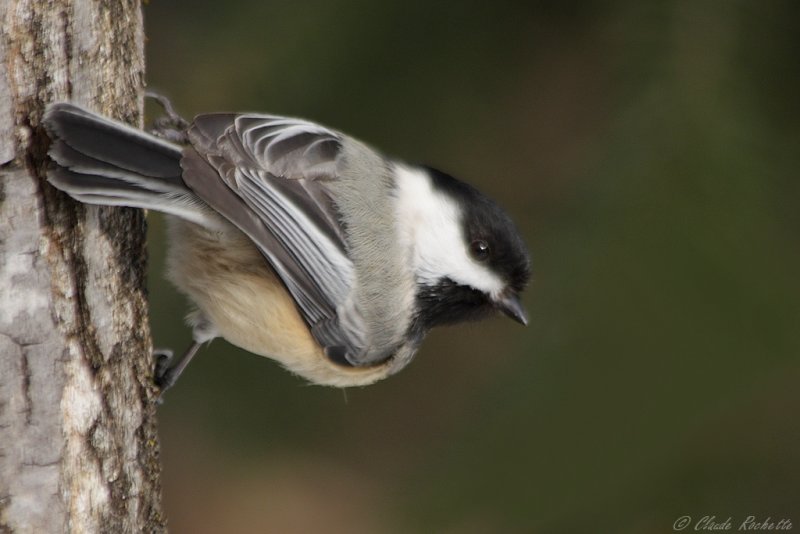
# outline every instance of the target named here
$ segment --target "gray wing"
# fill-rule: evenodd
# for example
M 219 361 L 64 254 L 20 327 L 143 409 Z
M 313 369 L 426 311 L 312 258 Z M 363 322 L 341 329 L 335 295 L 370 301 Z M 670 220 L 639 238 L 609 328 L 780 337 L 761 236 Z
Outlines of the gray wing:
M 350 308 L 342 313 L 349 302 L 355 279 L 355 269 L 348 255 L 344 231 L 325 183 L 336 179 L 342 138 L 339 134 L 307 121 L 262 115 L 211 114 L 197 117 L 188 133 L 193 148 L 187 149 L 184 156 L 184 181 L 198 196 L 250 237 L 284 282 L 316 340 L 338 361 L 357 362 L 364 345 L 363 320 Z

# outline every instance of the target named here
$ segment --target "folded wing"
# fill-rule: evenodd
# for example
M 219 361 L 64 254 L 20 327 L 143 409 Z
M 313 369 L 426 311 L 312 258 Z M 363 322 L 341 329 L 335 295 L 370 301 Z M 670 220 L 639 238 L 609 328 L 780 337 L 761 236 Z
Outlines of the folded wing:
M 363 321 L 349 309 L 346 322 L 341 320 L 340 312 L 349 300 L 355 283 L 355 269 L 348 255 L 344 230 L 326 183 L 337 179 L 342 140 L 340 134 L 310 122 L 274 116 L 249 114 L 211 114 L 198 116 L 188 134 L 193 147 L 186 149 L 182 163 L 185 182 L 198 196 L 250 237 L 283 281 L 316 339 L 336 359 L 342 362 L 357 362 L 364 345 Z

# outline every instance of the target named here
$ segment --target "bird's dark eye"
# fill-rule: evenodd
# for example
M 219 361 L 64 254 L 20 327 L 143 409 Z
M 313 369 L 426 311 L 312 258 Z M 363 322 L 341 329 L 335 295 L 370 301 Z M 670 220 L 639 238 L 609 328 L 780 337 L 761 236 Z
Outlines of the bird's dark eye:
M 473 240 L 470 246 L 470 251 L 472 256 L 475 260 L 480 262 L 484 261 L 488 259 L 490 255 L 490 248 L 488 243 L 484 240 Z

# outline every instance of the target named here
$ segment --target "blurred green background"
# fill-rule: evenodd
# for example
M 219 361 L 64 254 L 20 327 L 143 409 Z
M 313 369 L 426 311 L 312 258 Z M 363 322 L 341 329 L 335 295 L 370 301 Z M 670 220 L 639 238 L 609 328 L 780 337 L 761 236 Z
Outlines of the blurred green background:
M 305 117 L 333 126 L 400 158 L 432 164 L 475 184 L 506 207 L 522 229 L 533 256 L 534 278 L 525 298 L 533 323 L 526 329 L 503 319 L 434 331 L 411 366 L 382 384 L 346 391 L 308 386 L 273 363 L 217 340 L 203 350 L 160 409 L 166 504 L 172 532 L 479 533 L 671 533 L 677 517 L 732 519 L 734 531 L 747 516 L 790 520 L 800 529 L 800 179 L 800 1 L 579 2 L 217 1 L 172 2 L 153 0 L 145 6 L 149 86 L 168 94 L 184 115 L 217 110 L 261 111 Z M 151 213 L 152 319 L 156 344 L 182 350 L 189 342 L 183 299 L 163 281 L 163 220 Z

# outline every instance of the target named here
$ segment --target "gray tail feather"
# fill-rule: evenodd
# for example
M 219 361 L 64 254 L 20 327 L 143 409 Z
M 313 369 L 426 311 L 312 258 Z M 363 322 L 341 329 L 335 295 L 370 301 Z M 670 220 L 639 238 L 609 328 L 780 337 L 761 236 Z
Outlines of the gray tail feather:
M 72 104 L 58 103 L 47 107 L 43 122 L 52 141 L 49 154 L 58 166 L 48 172 L 48 181 L 77 200 L 92 204 L 138 207 L 167 212 L 203 224 L 208 207 L 186 187 L 181 177 L 181 147 L 165 141 L 121 123 L 110 120 Z

